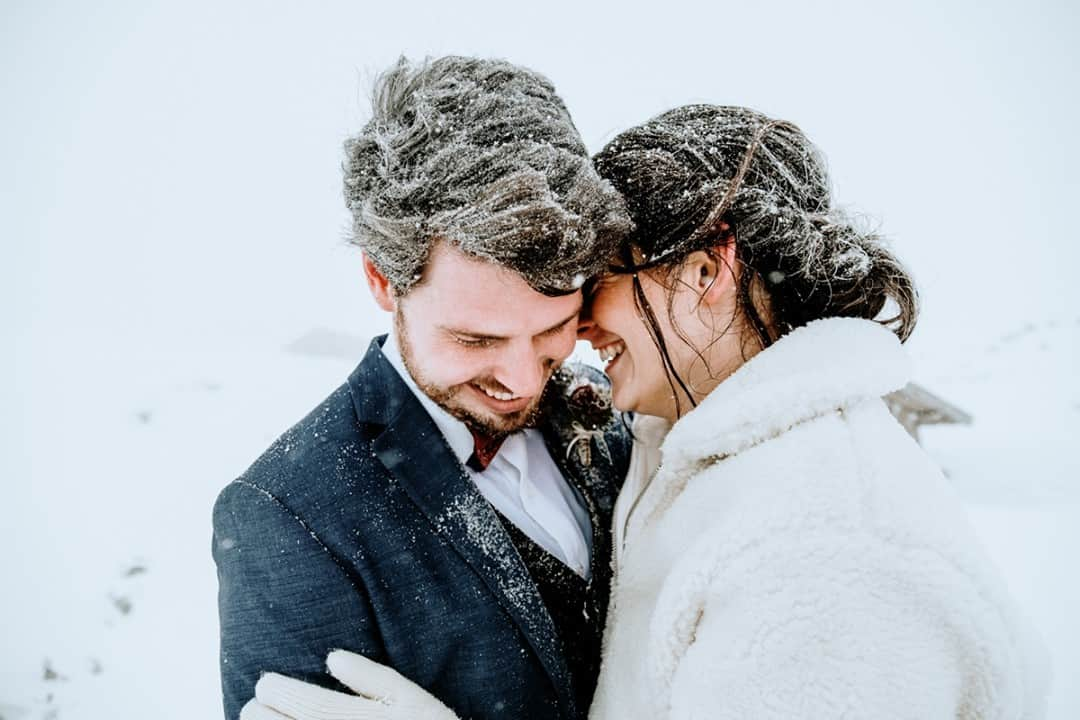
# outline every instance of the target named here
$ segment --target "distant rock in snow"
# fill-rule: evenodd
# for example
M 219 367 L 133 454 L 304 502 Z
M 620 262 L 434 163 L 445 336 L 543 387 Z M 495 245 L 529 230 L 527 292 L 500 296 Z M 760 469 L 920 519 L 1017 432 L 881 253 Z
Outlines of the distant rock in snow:
M 147 572 L 147 567 L 142 564 L 134 564 L 127 569 L 124 573 L 124 577 L 134 577 L 143 574 Z
M 971 415 L 917 384 L 911 382 L 903 388 L 889 394 L 884 398 L 891 412 L 914 439 L 919 440 L 919 428 L 925 425 L 956 424 L 970 425 L 973 419 Z
M 42 679 L 47 682 L 68 682 L 68 677 L 57 671 L 53 666 L 51 660 L 47 658 L 43 664 L 42 675 Z
M 121 595 L 109 595 L 109 598 L 114 608 L 123 615 L 129 615 L 133 609 L 134 606 L 132 601 L 128 597 Z
M 317 327 L 310 330 L 284 347 L 289 353 L 305 356 L 328 357 L 361 360 L 371 339 L 363 337 L 340 332 L 321 327 Z

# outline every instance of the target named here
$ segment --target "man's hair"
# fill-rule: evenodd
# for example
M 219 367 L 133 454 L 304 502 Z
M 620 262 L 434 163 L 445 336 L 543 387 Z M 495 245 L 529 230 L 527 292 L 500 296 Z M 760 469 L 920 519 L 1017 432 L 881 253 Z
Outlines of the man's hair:
M 620 195 L 594 171 L 584 144 L 551 83 L 539 74 L 503 61 L 449 56 L 414 64 L 403 58 L 378 78 L 374 88 L 372 117 L 358 134 L 345 142 L 344 197 L 353 217 L 351 242 L 364 250 L 399 294 L 406 294 L 420 279 L 433 243 L 443 241 L 469 255 L 515 270 L 534 288 L 549 295 L 571 292 L 604 267 L 631 225 Z

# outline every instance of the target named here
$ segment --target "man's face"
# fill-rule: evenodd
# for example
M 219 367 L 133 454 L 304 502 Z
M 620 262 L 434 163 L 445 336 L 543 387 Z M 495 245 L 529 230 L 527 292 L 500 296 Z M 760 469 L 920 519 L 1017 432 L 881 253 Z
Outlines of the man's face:
M 395 326 L 405 363 L 415 381 L 427 395 L 472 429 L 491 435 L 507 434 L 530 424 L 550 375 L 574 349 L 578 315 L 582 303 L 580 292 L 552 298 L 533 290 L 519 275 L 505 268 L 470 257 L 440 242 L 431 251 L 422 282 L 395 303 Z

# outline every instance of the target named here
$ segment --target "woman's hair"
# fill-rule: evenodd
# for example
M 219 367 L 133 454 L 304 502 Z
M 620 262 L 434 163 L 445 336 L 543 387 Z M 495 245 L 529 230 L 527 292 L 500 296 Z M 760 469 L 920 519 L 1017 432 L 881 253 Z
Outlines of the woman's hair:
M 585 146 L 550 81 L 536 72 L 498 60 L 448 56 L 413 64 L 403 58 L 375 81 L 372 116 L 360 132 L 345 143 L 344 199 L 353 217 L 351 242 L 363 249 L 400 295 L 408 292 L 420 279 L 433 243 L 443 241 L 470 255 L 514 270 L 536 289 L 551 295 L 576 291 L 583 280 L 601 269 L 630 226 L 621 197 L 593 168 Z
M 649 268 L 676 274 L 692 252 L 720 247 L 733 240 L 741 272 L 737 289 L 737 313 L 752 340 L 765 349 L 781 336 L 821 317 L 859 317 L 879 321 L 905 341 L 913 330 L 918 314 L 917 292 L 909 275 L 878 234 L 860 229 L 832 204 L 830 184 L 822 155 L 796 126 L 741 107 L 693 105 L 676 108 L 617 136 L 593 159 L 598 172 L 623 194 L 635 228 L 624 243 L 620 271 L 635 273 L 635 295 L 639 311 L 656 341 L 674 390 L 677 381 L 693 404 L 693 396 L 673 368 L 653 313 L 636 279 L 636 273 Z

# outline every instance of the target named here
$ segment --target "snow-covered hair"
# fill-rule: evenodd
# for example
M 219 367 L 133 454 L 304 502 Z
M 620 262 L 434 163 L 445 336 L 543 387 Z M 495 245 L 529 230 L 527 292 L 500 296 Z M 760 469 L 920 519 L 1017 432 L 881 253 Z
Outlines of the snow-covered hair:
M 442 240 L 467 254 L 514 270 L 536 289 L 549 295 L 571 292 L 602 268 L 631 226 L 621 198 L 608 182 L 598 176 L 565 107 L 549 81 L 537 73 L 502 61 L 449 56 L 414 64 L 403 58 L 378 78 L 374 87 L 372 117 L 359 133 L 345 142 L 344 197 L 354 219 L 351 242 L 365 251 L 399 294 L 405 294 L 420 280 L 433 243 Z
M 917 294 L 910 276 L 879 235 L 862 229 L 833 205 L 827 170 L 820 152 L 793 123 L 775 120 L 747 108 L 690 104 L 667 112 L 616 137 L 593 159 L 598 171 L 623 194 L 636 228 L 626 241 L 643 261 L 634 268 L 679 266 L 692 251 L 717 247 L 734 237 L 737 257 L 744 269 L 738 288 L 738 304 L 763 348 L 771 344 L 777 337 L 817 319 L 838 316 L 874 319 L 891 328 L 903 341 L 912 333 L 918 314 Z M 754 287 L 765 290 L 766 308 L 754 302 Z M 879 317 L 891 300 L 895 313 L 884 319 Z

